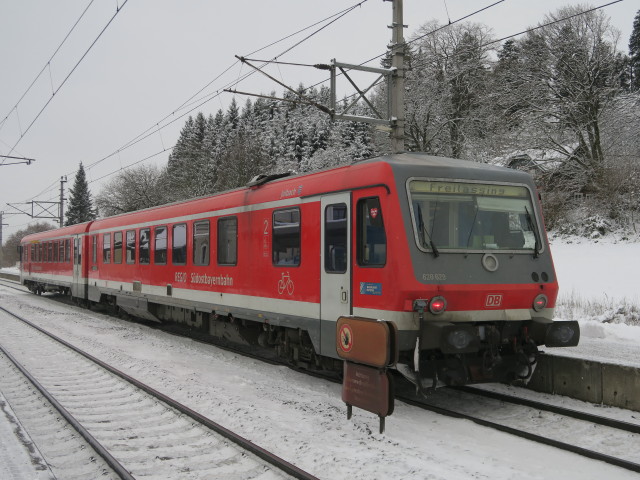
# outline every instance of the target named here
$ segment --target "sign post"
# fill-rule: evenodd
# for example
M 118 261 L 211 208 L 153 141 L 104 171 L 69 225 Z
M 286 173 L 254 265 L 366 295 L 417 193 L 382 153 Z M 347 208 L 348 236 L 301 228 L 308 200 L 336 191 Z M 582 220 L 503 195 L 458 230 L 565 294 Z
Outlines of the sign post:
M 387 368 L 396 365 L 398 358 L 397 326 L 392 322 L 375 320 L 357 317 L 340 317 L 337 322 L 336 335 L 337 354 L 344 360 L 344 373 L 342 395 L 342 399 L 347 406 L 347 418 L 351 419 L 353 406 L 369 411 L 378 415 L 380 419 L 380 433 L 384 433 L 385 425 L 385 417 L 392 414 L 394 407 L 393 379 Z

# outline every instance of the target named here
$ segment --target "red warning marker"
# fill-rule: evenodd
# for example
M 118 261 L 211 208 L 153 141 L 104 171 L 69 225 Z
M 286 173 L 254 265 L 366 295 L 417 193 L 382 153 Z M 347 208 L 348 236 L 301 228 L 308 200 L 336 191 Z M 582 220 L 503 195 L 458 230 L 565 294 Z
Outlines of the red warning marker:
M 343 352 L 350 352 L 353 346 L 353 333 L 351 328 L 348 324 L 344 324 L 340 326 L 339 337 L 339 343 L 340 347 Z

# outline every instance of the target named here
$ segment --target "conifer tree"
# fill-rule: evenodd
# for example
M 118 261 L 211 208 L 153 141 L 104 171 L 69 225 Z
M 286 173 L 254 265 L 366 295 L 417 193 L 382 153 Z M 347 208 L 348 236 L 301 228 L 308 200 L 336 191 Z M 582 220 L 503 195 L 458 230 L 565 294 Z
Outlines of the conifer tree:
M 631 86 L 632 90 L 640 90 L 640 10 L 638 10 L 634 20 L 632 33 L 629 42 L 629 51 L 631 67 L 632 79 Z
M 83 164 L 81 162 L 75 177 L 74 186 L 70 189 L 69 206 L 66 214 L 67 218 L 65 226 L 73 225 L 95 219 L 96 215 L 90 193 Z

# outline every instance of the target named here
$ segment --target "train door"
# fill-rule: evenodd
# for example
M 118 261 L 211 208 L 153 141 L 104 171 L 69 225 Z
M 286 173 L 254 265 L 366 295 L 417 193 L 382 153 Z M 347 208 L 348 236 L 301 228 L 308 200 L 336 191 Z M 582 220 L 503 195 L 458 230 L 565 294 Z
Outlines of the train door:
M 335 331 L 337 319 L 341 316 L 351 314 L 351 221 L 351 193 L 340 193 L 321 197 L 321 303 L 320 307 L 321 327 L 321 353 L 326 354 L 335 354 Z
M 84 288 L 85 280 L 82 274 L 82 236 L 77 235 L 72 238 L 72 254 L 73 271 L 72 294 L 75 297 L 84 297 Z

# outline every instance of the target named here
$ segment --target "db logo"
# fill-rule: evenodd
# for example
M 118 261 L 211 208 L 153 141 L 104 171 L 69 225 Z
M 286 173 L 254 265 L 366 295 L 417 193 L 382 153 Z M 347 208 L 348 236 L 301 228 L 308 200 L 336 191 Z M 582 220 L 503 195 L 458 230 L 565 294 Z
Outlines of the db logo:
M 502 294 L 489 294 L 486 298 L 485 307 L 492 308 L 500 307 L 502 303 Z

